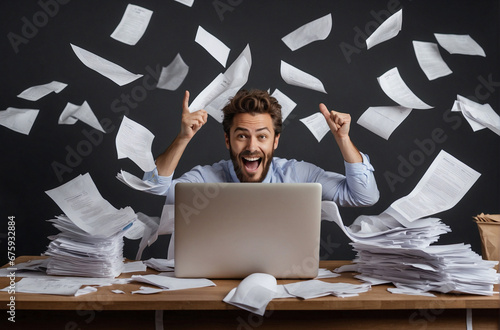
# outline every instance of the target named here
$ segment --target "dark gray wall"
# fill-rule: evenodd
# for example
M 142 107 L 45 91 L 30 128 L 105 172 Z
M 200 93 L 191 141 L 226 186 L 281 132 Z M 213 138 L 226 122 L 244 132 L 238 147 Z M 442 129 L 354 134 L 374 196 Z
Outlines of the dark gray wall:
M 435 108 L 428 110 L 414 110 L 387 141 L 354 123 L 350 134 L 359 149 L 370 155 L 381 194 L 380 200 L 373 208 L 340 209 L 345 222 L 349 225 L 359 214 L 379 214 L 395 200 L 408 194 L 415 186 L 440 150 L 445 150 L 482 174 L 474 186 L 453 209 L 437 215 L 454 230 L 441 238 L 440 243 L 470 243 L 475 251 L 481 252 L 478 231 L 471 217 L 481 212 L 499 213 L 499 137 L 487 129 L 474 133 L 461 115 L 449 112 L 457 94 L 491 105 L 498 113 L 500 84 L 499 67 L 499 1 L 418 1 L 404 0 L 358 1 L 304 1 L 196 0 L 193 7 L 189 8 L 172 0 L 137 0 L 132 3 L 154 11 L 149 27 L 136 46 L 125 45 L 109 37 L 119 22 L 127 5 L 127 1 L 68 0 L 10 1 L 1 3 L 0 109 L 11 107 L 41 109 L 29 137 L 0 126 L 1 152 L 0 197 L 0 261 L 7 261 L 7 216 L 16 216 L 16 255 L 36 255 L 44 252 L 49 241 L 46 237 L 58 231 L 45 221 L 62 212 L 44 192 L 72 179 L 79 174 L 89 172 L 104 198 L 117 208 L 130 206 L 137 212 L 159 217 L 165 198 L 132 190 L 117 180 L 114 175 L 122 168 L 141 177 L 141 170 L 128 159 L 117 160 L 115 145 L 116 134 L 124 114 L 145 126 L 155 134 L 152 153 L 156 156 L 165 149 L 178 132 L 183 91 L 189 88 L 193 99 L 224 68 L 193 40 L 199 24 L 215 35 L 231 48 L 228 64 L 232 63 L 246 45 L 250 43 L 253 63 L 247 88 L 279 89 L 299 104 L 286 122 L 277 155 L 313 162 L 328 170 L 343 172 L 342 159 L 330 134 L 319 143 L 299 120 L 317 111 L 318 103 L 323 102 L 333 109 L 351 114 L 354 122 L 370 106 L 395 105 L 379 87 L 376 78 L 397 65 L 403 78 L 416 95 Z M 430 81 L 423 75 L 414 55 L 412 40 L 436 42 L 432 33 L 470 34 L 485 50 L 487 57 L 451 55 L 440 47 L 441 55 L 453 71 L 451 75 Z M 210 164 L 228 156 L 220 125 L 212 118 L 191 143 L 177 170 L 180 174 L 198 164 Z M 70 42 L 97 54 L 145 77 L 122 87 L 84 66 L 73 53 Z M 291 52 L 280 39 L 297 27 L 332 12 L 333 28 L 328 39 Z M 190 68 L 187 78 L 176 92 L 149 88 L 155 71 L 171 62 L 179 52 Z M 57 124 L 58 118 L 67 102 L 81 104 L 84 100 L 88 101 L 98 118 L 107 123 L 107 134 L 101 135 L 81 121 L 71 126 Z M 321 258 L 350 260 L 354 255 L 345 237 L 335 225 L 323 223 Z M 397 37 L 367 51 L 364 42 L 366 36 L 392 13 L 403 7 L 403 28 Z M 287 85 L 280 76 L 280 59 L 320 78 L 329 94 Z M 53 93 L 34 103 L 15 97 L 26 88 L 53 80 L 64 82 L 69 86 L 57 95 Z M 415 141 L 430 140 L 435 130 L 444 130 L 445 141 L 434 142 L 435 148 L 423 156 L 408 174 L 397 169 L 402 159 L 409 160 L 419 149 Z M 164 236 L 144 252 L 143 257 L 165 257 L 169 236 Z M 125 256 L 135 257 L 138 242 L 126 240 Z M 391 186 L 385 177 L 390 174 L 399 175 L 402 181 Z M 65 165 L 67 171 L 56 174 L 54 164 Z M 14 45 L 7 36 L 23 38 Z

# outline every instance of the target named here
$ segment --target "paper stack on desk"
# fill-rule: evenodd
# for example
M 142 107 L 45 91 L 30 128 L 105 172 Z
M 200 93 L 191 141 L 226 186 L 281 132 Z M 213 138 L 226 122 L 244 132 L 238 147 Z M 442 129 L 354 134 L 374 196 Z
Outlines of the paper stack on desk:
M 49 221 L 62 232 L 48 238 L 52 240 L 45 254 L 50 257 L 47 266 L 47 275 L 66 275 L 92 277 L 115 277 L 121 274 L 123 267 L 123 237 L 126 232 L 133 224 L 136 219 L 136 215 L 130 207 L 117 210 L 100 195 L 89 174 L 84 174 L 61 186 L 46 192 L 59 206 L 66 213 Z

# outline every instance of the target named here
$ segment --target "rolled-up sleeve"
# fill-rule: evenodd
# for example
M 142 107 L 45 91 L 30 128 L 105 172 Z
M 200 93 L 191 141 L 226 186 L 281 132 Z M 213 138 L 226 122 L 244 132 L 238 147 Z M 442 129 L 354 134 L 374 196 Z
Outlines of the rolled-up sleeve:
M 308 163 L 297 164 L 299 172 L 306 173 L 308 177 L 307 182 L 319 182 L 322 186 L 322 198 L 325 200 L 331 200 L 341 206 L 370 206 L 376 203 L 379 198 L 379 193 L 373 172 L 374 168 L 371 164 L 367 155 L 361 153 L 363 160 L 359 163 L 352 163 L 344 162 L 345 168 L 345 175 L 333 172 L 327 171 Z
M 144 173 L 143 180 L 151 185 L 151 188 L 144 191 L 152 194 L 166 196 L 172 183 L 173 179 L 173 174 L 169 176 L 159 176 L 158 171 L 156 167 L 154 170 Z

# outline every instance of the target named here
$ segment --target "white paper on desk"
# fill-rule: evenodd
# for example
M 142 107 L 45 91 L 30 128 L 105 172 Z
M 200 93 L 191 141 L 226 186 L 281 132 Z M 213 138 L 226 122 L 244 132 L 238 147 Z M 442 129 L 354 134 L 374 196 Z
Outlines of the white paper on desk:
M 143 76 L 142 74 L 135 74 L 128 71 L 114 63 L 79 47 L 72 44 L 70 44 L 75 54 L 80 60 L 84 65 L 95 71 L 108 78 L 120 86 L 125 85 Z
M 97 291 L 97 288 L 90 286 L 85 286 L 77 291 L 74 296 L 76 297 L 79 296 L 95 292 Z
M 274 92 L 273 92 L 271 96 L 275 97 L 280 105 L 281 105 L 282 121 L 284 122 L 288 116 L 293 110 L 296 106 L 297 104 L 286 95 L 278 89 L 276 88 Z
M 122 273 L 141 272 L 142 272 L 146 271 L 147 267 L 142 261 L 136 261 L 134 262 L 130 262 L 124 263 L 124 267 L 122 271 Z
M 320 142 L 325 135 L 330 131 L 330 129 L 323 114 L 321 112 L 317 112 L 309 116 L 299 120 L 309 129 L 316 139 Z
M 30 101 L 36 101 L 43 97 L 52 92 L 58 93 L 64 89 L 68 85 L 61 82 L 55 81 L 46 84 L 33 86 L 28 88 L 16 96 Z
M 157 86 L 157 88 L 169 90 L 173 91 L 177 90 L 182 83 L 186 77 L 189 71 L 189 67 L 183 60 L 180 54 L 177 54 L 173 61 L 166 67 L 162 68 L 159 80 Z
M 322 82 L 317 78 L 281 60 L 280 72 L 283 80 L 288 84 L 309 89 L 315 90 L 327 94 Z
M 154 170 L 156 166 L 154 160 L 151 149 L 154 136 L 148 129 L 125 116 L 124 116 L 116 137 L 116 146 L 118 159 L 127 158 L 131 159 L 136 164 L 144 171 L 147 172 Z
M 302 281 L 283 285 L 285 289 L 292 295 L 305 299 L 310 299 L 329 295 L 333 295 L 341 297 L 347 297 L 356 296 L 360 293 L 366 292 L 371 289 L 371 285 L 367 283 L 358 284 L 342 283 L 330 283 L 319 280 L 310 280 L 306 281 Z
M 500 117 L 489 104 L 481 104 L 477 103 L 459 95 L 457 95 L 457 99 L 454 104 L 452 111 L 461 111 L 464 116 L 474 131 L 476 131 L 484 128 L 488 128 L 498 135 L 500 135 Z
M 480 174 L 442 149 L 412 192 L 408 195 L 392 203 L 391 206 L 384 212 L 392 216 L 403 224 L 414 221 L 420 218 L 447 210 L 456 205 L 478 179 Z
M 258 273 L 254 273 L 243 279 L 237 287 L 232 289 L 222 301 L 259 315 L 264 315 L 267 305 L 275 296 L 277 292 L 277 285 L 276 278 L 270 274 Z
M 154 285 L 161 288 L 165 290 L 178 290 L 204 287 L 215 286 L 215 283 L 207 279 L 199 278 L 190 279 L 184 278 L 178 278 L 172 277 L 167 273 L 161 273 L 158 275 L 151 274 L 149 275 L 133 275 L 132 278 L 135 282 L 136 281 L 149 284 Z
M 237 58 L 225 72 L 218 75 L 192 102 L 189 106 L 190 112 L 193 112 L 204 108 L 210 115 L 220 123 L 222 123 L 223 115 L 221 110 L 231 97 L 247 82 L 252 62 L 250 47 L 248 44 Z
M 120 231 L 136 219 L 136 215 L 130 207 L 128 207 L 118 210 L 113 207 L 110 203 L 103 199 L 89 174 L 88 173 L 78 176 L 72 180 L 56 188 L 46 191 L 46 194 L 51 197 L 72 222 L 80 228 L 91 235 L 96 236 L 108 237 L 115 234 Z
M 434 34 L 439 44 L 451 54 L 476 55 L 486 57 L 486 55 L 482 47 L 469 35 L 443 34 L 434 33 Z
M 320 268 L 319 270 L 318 268 L 318 275 L 316 278 L 316 279 L 325 278 L 333 278 L 338 277 L 341 275 L 337 273 L 335 273 L 329 270 L 324 268 Z
M 401 106 L 380 106 L 378 107 L 369 107 L 360 117 L 357 121 L 358 124 L 362 126 L 381 137 L 387 140 L 394 131 L 408 116 L 411 113 L 412 109 Z
M 394 37 L 398 34 L 402 27 L 402 9 L 392 15 L 386 20 L 366 39 L 367 49 L 374 47 L 374 46 L 390 39 Z
M 388 96 L 394 101 L 400 105 L 408 108 L 417 109 L 429 109 L 433 107 L 425 103 L 416 96 L 409 88 L 402 79 L 396 66 L 379 77 L 377 79 L 382 89 L 385 93 Z
M 44 294 L 67 295 L 74 295 L 81 288 L 81 284 L 70 280 L 51 278 L 53 279 L 31 278 L 24 278 L 17 282 L 15 288 L 16 292 L 31 293 Z
M 435 43 L 429 42 L 413 41 L 413 45 L 417 60 L 421 68 L 426 76 L 427 76 L 428 80 L 432 80 L 448 75 L 452 73 L 452 71 L 444 61 L 441 56 L 438 45 Z
M 100 131 L 104 133 L 105 132 L 97 118 L 90 107 L 87 101 L 84 101 L 82 105 L 76 105 L 68 102 L 66 106 L 63 110 L 59 117 L 58 124 L 63 124 L 70 125 L 74 124 L 79 120 Z
M 418 290 L 410 288 L 388 288 L 387 290 L 392 293 L 395 294 L 415 295 L 432 297 L 436 297 L 436 295 L 420 290 Z
M 148 267 L 156 270 L 161 272 L 172 271 L 174 270 L 175 264 L 174 259 L 165 259 L 151 258 L 149 259 L 144 261 L 144 264 Z
M 130 293 L 135 294 L 154 294 L 159 293 L 165 291 L 162 289 L 154 288 L 141 286 L 139 290 L 133 291 Z
M 298 28 L 281 39 L 293 52 L 298 49 L 315 41 L 322 40 L 326 39 L 330 33 L 332 28 L 332 14 L 327 14 L 327 15 L 312 21 Z
M 0 111 L 0 125 L 4 126 L 12 130 L 23 134 L 28 135 L 34 123 L 39 112 L 39 109 L 21 109 L 10 107 L 9 106 L 6 110 Z
M 135 45 L 140 39 L 143 35 L 150 21 L 153 12 L 152 11 L 136 5 L 128 4 L 120 22 L 111 35 L 112 38 L 116 40 L 124 43 L 130 45 Z
M 199 25 L 195 39 L 195 42 L 199 44 L 204 48 L 220 63 L 225 67 L 226 67 L 227 60 L 230 52 L 230 48 L 228 47 L 222 42 Z

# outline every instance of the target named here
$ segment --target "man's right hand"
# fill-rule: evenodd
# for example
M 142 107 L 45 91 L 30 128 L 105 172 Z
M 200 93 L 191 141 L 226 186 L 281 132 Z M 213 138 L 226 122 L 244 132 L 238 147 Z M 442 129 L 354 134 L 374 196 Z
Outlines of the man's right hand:
M 208 115 L 206 111 L 202 109 L 191 113 L 188 107 L 189 101 L 189 91 L 186 90 L 183 102 L 182 116 L 181 125 L 181 129 L 179 133 L 178 138 L 189 141 L 201 128 L 207 121 Z

